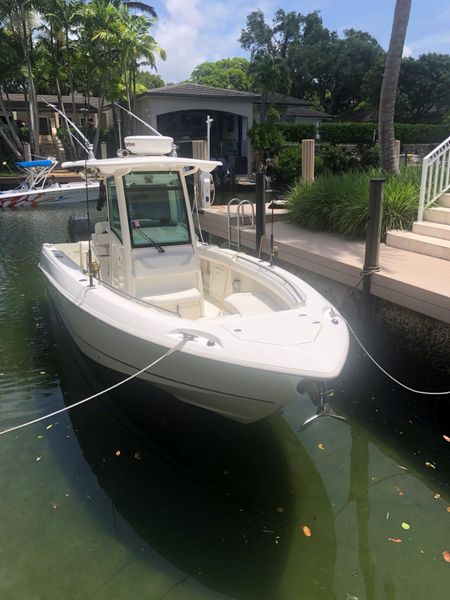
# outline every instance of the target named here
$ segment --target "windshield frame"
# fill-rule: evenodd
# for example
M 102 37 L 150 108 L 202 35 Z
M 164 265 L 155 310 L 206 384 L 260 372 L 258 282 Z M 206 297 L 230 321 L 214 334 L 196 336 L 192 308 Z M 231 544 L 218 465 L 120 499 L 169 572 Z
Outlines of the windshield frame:
M 168 171 L 133 171 L 122 176 L 122 184 L 123 186 L 131 248 L 134 249 L 139 249 L 152 247 L 156 248 L 164 246 L 192 245 L 192 238 L 188 208 L 186 204 L 185 192 L 180 172 L 178 170 Z M 148 190 L 162 188 L 164 187 L 177 193 L 177 197 L 171 201 L 176 201 L 177 211 L 182 211 L 176 222 L 177 227 L 181 227 L 186 230 L 186 238 L 182 240 L 167 241 L 156 238 L 155 240 L 149 239 L 154 237 L 151 232 L 146 236 L 145 231 L 142 231 L 142 241 L 148 236 L 148 243 L 137 243 L 135 238 L 134 231 L 140 231 L 141 227 L 136 227 L 133 223 L 145 220 L 145 217 L 137 217 L 131 214 L 131 209 L 134 203 L 130 198 L 130 185 L 127 185 L 127 177 L 134 176 L 145 176 L 164 175 L 166 174 L 178 178 L 178 185 L 172 186 L 165 186 L 162 184 L 148 185 Z M 167 225 L 160 224 L 160 227 L 168 226 L 173 221 L 169 221 Z M 155 229 L 159 226 L 154 225 Z

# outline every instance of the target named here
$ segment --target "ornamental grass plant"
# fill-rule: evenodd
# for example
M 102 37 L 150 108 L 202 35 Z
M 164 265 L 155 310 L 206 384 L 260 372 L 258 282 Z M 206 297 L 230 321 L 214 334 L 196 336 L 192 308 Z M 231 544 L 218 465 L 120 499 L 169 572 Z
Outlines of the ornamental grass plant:
M 366 171 L 351 171 L 340 174 L 323 173 L 313 182 L 306 182 L 299 179 L 288 189 L 288 207 L 292 221 L 308 229 L 319 231 L 328 231 L 338 233 L 349 238 L 363 239 L 366 235 L 370 179 L 382 177 L 380 170 L 373 169 Z M 388 230 L 395 229 L 410 229 L 417 215 L 420 186 L 420 167 L 408 166 L 402 168 L 399 176 L 386 176 L 383 210 L 382 239 L 384 239 Z

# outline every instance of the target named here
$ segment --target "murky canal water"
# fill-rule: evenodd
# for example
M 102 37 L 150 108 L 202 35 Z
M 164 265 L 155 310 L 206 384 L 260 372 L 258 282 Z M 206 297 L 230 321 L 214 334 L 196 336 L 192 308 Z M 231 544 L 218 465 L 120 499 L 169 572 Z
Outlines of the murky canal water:
M 348 422 L 322 419 L 302 433 L 299 426 L 316 409 L 307 395 L 288 406 L 283 414 L 244 427 L 181 404 L 156 391 L 151 394 L 135 384 L 47 421 L 0 437 L 0 600 L 179 600 L 227 598 L 289 600 L 416 600 L 449 598 L 450 566 L 442 554 L 450 550 L 449 449 L 443 435 L 450 435 L 448 399 L 413 396 L 387 381 L 353 344 L 348 366 L 336 384 L 335 409 L 348 417 Z M 36 417 L 92 394 L 105 385 L 104 373 L 87 364 L 54 321 L 37 264 L 42 241 L 65 241 L 68 216 L 77 208 L 72 205 L 0 213 L 0 430 Z M 404 365 L 402 379 L 417 379 L 415 368 Z

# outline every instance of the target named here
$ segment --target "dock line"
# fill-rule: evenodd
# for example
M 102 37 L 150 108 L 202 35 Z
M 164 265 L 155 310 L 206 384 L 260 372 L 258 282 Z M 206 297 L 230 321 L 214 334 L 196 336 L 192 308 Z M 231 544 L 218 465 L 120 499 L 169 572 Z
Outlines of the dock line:
M 446 391 L 441 391 L 437 392 L 429 391 L 417 390 L 412 388 L 401 382 L 395 378 L 382 367 L 371 355 L 361 342 L 352 328 L 346 319 L 341 315 L 341 317 L 346 323 L 350 331 L 359 345 L 372 362 L 375 364 L 377 368 L 393 381 L 400 386 L 405 389 L 416 394 L 437 396 L 440 395 L 450 395 L 450 390 Z
M 15 426 L 2 431 L 0 431 L 0 435 L 2 435 L 28 426 L 44 420 L 69 410 L 98 397 L 122 385 L 135 378 L 144 372 L 150 369 L 174 352 L 181 350 L 187 342 L 191 340 L 191 337 L 185 334 L 182 340 L 163 355 L 145 367 L 130 376 L 115 384 L 75 403 L 69 406 L 64 407 L 60 409 L 24 423 Z

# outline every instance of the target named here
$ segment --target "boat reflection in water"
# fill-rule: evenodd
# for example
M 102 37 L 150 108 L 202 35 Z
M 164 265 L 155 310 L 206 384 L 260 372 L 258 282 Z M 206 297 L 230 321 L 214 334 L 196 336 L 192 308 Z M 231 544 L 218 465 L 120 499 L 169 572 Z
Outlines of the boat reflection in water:
M 113 506 L 113 525 L 103 517 L 97 520 L 108 528 L 120 544 L 128 542 L 120 537 L 125 527 L 116 525 L 121 516 L 140 537 L 135 558 L 160 563 L 162 558 L 211 590 L 238 598 L 287 598 L 286 590 L 298 590 L 306 598 L 312 598 L 327 588 L 330 598 L 336 555 L 336 543 L 331 505 L 316 468 L 294 434 L 279 415 L 245 426 L 176 400 L 155 388 L 150 396 L 148 384 L 133 381 L 108 396 L 103 396 L 69 412 L 83 454 Z M 110 385 L 114 380 L 114 374 L 86 360 L 60 328 L 55 331 L 59 337 L 58 364 L 66 403 L 70 404 Z M 321 535 L 308 539 L 301 532 L 302 523 L 314 524 L 319 515 Z M 144 541 L 154 550 L 142 553 Z

